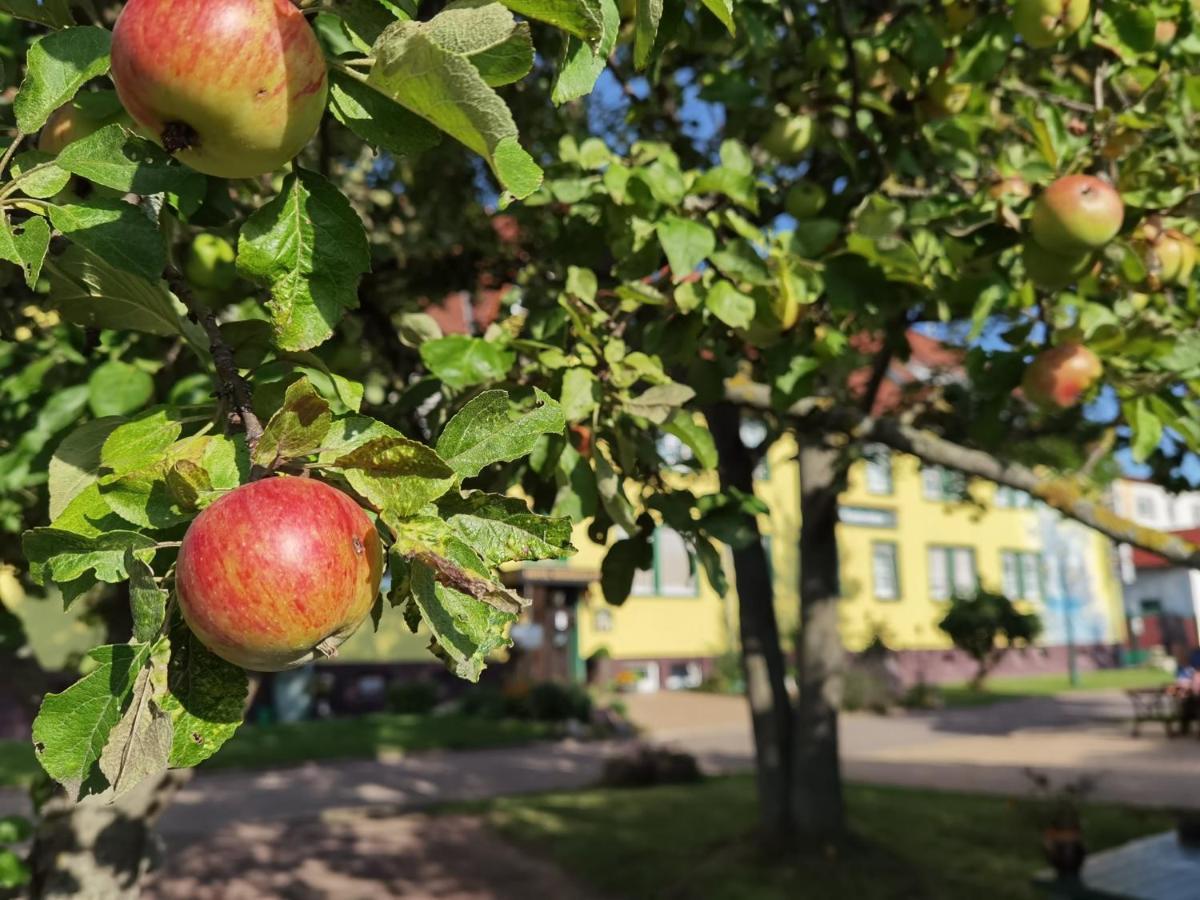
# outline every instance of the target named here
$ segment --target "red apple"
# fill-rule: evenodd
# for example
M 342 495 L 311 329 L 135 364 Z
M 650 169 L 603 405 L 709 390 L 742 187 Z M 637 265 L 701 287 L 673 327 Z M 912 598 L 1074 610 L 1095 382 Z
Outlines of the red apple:
M 1106 182 L 1092 176 L 1073 175 L 1056 179 L 1035 201 L 1031 221 L 1031 229 L 1034 239 L 1045 249 L 1061 255 L 1077 255 L 1101 248 L 1116 236 L 1120 230 L 1124 216 L 1124 205 L 1118 192 Z
M 1078 343 L 1068 342 L 1056 347 L 1039 352 L 1025 373 L 1022 383 L 1022 389 L 1026 399 L 1037 407 L 1066 409 L 1077 405 L 1082 397 L 1101 377 L 1103 369 L 1099 358 L 1090 350 Z
M 325 60 L 314 33 L 302 13 L 287 0 L 129 0 L 117 22 L 112 42 L 112 77 L 122 102 L 136 122 L 166 149 L 198 172 L 221 177 L 253 177 L 274 171 L 293 158 L 314 135 L 324 112 L 328 86 Z
M 307 478 L 275 477 L 240 486 L 205 509 L 188 528 L 179 553 L 176 580 L 179 608 L 192 631 L 212 652 L 243 668 L 259 671 L 283 671 L 331 654 L 367 617 L 379 592 L 382 570 L 382 552 L 377 532 L 365 513 L 347 495 L 324 483 Z

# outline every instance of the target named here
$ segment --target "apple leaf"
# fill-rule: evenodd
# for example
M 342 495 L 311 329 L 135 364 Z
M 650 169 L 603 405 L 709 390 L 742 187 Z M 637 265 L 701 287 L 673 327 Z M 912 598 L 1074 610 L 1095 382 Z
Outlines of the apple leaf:
M 137 467 L 125 467 L 118 473 L 103 475 L 100 480 L 100 490 L 105 501 L 114 512 L 133 524 L 145 528 L 160 529 L 190 521 L 201 490 L 210 490 L 203 483 L 190 479 L 197 489 L 195 498 L 187 491 L 180 496 L 178 485 L 174 492 L 168 479 L 171 472 L 184 460 L 200 468 L 211 438 L 199 435 L 176 442 L 154 458 L 143 459 Z M 108 442 L 102 453 L 108 456 Z
M 203 199 L 207 188 L 207 179 L 202 175 L 178 163 L 153 143 L 131 134 L 121 124 L 111 124 L 90 135 L 75 141 L 63 149 L 54 162 L 59 168 L 115 190 L 143 195 L 166 193 L 189 199 L 184 208 L 195 210 Z
M 172 620 L 169 636 L 171 650 L 168 671 L 168 692 L 161 705 L 174 721 L 174 733 L 169 762 L 172 767 L 188 767 L 197 765 L 212 756 L 233 734 L 241 723 L 249 687 L 246 672 L 213 654 L 190 631 L 180 615 L 175 615 Z
M 512 461 L 530 453 L 543 434 L 560 434 L 565 430 L 566 422 L 561 406 L 542 391 L 536 390 L 537 407 L 524 413 L 511 404 L 505 391 L 487 391 L 475 397 L 458 412 L 446 426 L 437 444 L 438 453 L 446 460 L 460 479 L 476 476 L 487 466 L 497 462 Z
M 738 290 L 733 284 L 725 280 L 720 280 L 709 289 L 706 299 L 706 305 L 709 311 L 721 321 L 732 328 L 746 328 L 752 323 L 756 310 L 754 299 Z
M 86 82 L 108 72 L 110 60 L 111 33 L 105 28 L 86 26 L 70 28 L 44 36 L 33 43 L 28 52 L 26 74 L 20 90 L 13 102 L 13 108 L 19 128 L 26 134 L 32 134 L 43 126 L 54 111 L 69 101 Z
M 200 328 L 182 317 L 176 308 L 174 299 L 158 276 L 147 279 L 113 266 L 100 255 L 80 246 L 70 246 L 62 254 L 46 259 L 46 271 L 51 284 L 50 298 L 55 308 L 71 323 L 89 328 L 139 331 L 164 336 L 182 336 L 195 346 L 207 346 Z
M 519 15 L 548 23 L 573 36 L 584 40 L 594 45 L 598 43 L 604 30 L 602 0 L 500 0 L 504 5 Z
M 736 26 L 733 17 L 733 0 L 702 0 L 704 6 L 710 10 L 722 23 L 731 34 L 736 34 Z
M 443 11 L 428 22 L 397 22 L 383 33 L 372 51 L 376 61 L 367 80 L 369 84 L 455 138 L 487 160 L 502 186 L 519 199 L 533 193 L 542 182 L 543 171 L 519 144 L 517 127 L 508 108 L 463 48 L 476 48 L 478 36 L 494 32 L 495 13 L 486 6 Z M 438 20 L 452 12 L 454 28 L 448 28 Z M 510 28 L 516 27 L 508 13 Z
M 422 118 L 370 86 L 337 71 L 332 71 L 330 81 L 330 108 L 337 120 L 373 146 L 400 156 L 417 155 L 437 145 L 441 139 L 441 133 Z
M 656 232 L 667 257 L 673 276 L 673 280 L 677 283 L 692 273 L 716 248 L 716 237 L 712 229 L 703 223 L 673 215 L 667 215 L 656 226 Z
M 166 773 L 173 737 L 172 719 L 160 706 L 166 686 L 166 668 L 164 656 L 167 646 L 166 640 L 161 640 L 151 648 L 144 664 L 137 670 L 128 707 L 111 731 L 98 761 L 98 767 L 109 785 L 100 795 L 100 799 L 111 803 L 146 779 Z
M 101 462 L 101 449 L 108 436 L 126 420 L 120 417 L 105 417 L 87 423 L 76 429 L 61 442 L 55 451 L 48 468 L 49 514 L 52 521 L 58 517 L 77 496 L 97 481 Z
M 254 463 L 273 470 L 282 462 L 312 455 L 322 448 L 322 443 L 330 430 L 332 419 L 330 404 L 315 391 L 309 379 L 304 377 L 291 384 L 287 389 L 283 405 L 269 421 L 254 452 Z
M 130 579 L 130 595 L 134 641 L 148 643 L 159 637 L 165 620 L 166 608 L 169 592 L 159 586 L 149 565 L 136 557 L 131 549 L 126 549 L 124 563 Z
M 477 682 L 489 656 L 494 651 L 511 645 L 505 629 L 517 620 L 517 613 L 504 611 L 441 583 L 437 569 L 425 558 L 412 561 L 410 573 L 411 604 L 419 611 L 420 617 L 432 636 L 430 648 L 433 653 L 443 659 L 458 676 L 472 682 Z
M 430 502 L 445 494 L 454 482 L 454 472 L 433 450 L 418 442 L 398 435 L 373 438 L 334 460 L 329 467 L 341 470 L 353 489 L 379 509 L 401 516 L 412 515 Z
M 96 578 L 107 583 L 120 583 L 128 578 L 125 562 L 126 551 L 131 549 L 140 560 L 148 561 L 153 558 L 156 541 L 151 537 L 131 531 L 117 531 L 89 537 L 54 528 L 38 528 L 26 532 L 22 539 L 22 547 L 30 565 L 30 575 L 37 584 L 70 582 L 89 572 L 94 572 Z
M 100 461 L 107 474 L 120 475 L 157 461 L 179 438 L 182 433 L 183 426 L 180 415 L 170 407 L 159 406 L 142 413 L 112 430 L 101 446 Z
M 449 5 L 427 23 L 426 32 L 435 44 L 447 51 L 469 57 L 488 85 L 500 86 L 522 79 L 532 68 L 534 57 L 532 40 L 528 23 L 518 23 L 503 5 L 493 2 L 470 2 Z
M 661 426 L 663 431 L 676 437 L 690 448 L 699 466 L 706 470 L 714 469 L 718 462 L 715 444 L 712 434 L 704 425 L 697 421 L 693 413 L 685 409 L 678 409 Z
M 636 397 L 627 400 L 624 404 L 625 410 L 634 415 L 640 416 L 660 425 L 667 421 L 671 414 L 696 396 L 694 389 L 677 383 L 655 385 Z
M 150 645 L 109 645 L 94 649 L 87 655 L 97 664 L 90 672 L 61 693 L 50 693 L 45 696 L 32 730 L 34 748 L 42 768 L 53 778 L 65 786 L 72 797 L 78 797 L 86 781 L 92 781 L 96 775 L 94 771 L 110 735 L 129 703 L 139 671 L 143 667 L 151 652 Z
M 458 390 L 503 379 L 515 360 L 515 354 L 495 343 L 482 338 L 463 335 L 452 335 L 422 343 L 419 350 L 422 360 L 434 375 L 449 387 Z
M 121 200 L 94 198 L 83 204 L 70 204 L 49 207 L 50 219 L 55 228 L 71 241 L 98 255 L 118 268 L 154 281 L 159 279 L 167 263 L 166 249 L 161 232 L 141 209 Z
M 615 46 L 620 26 L 620 14 L 615 0 L 600 0 L 598 5 L 602 20 L 602 32 L 597 46 L 595 42 L 574 36 L 567 37 L 563 44 L 562 56 L 552 91 L 552 101 L 559 105 L 584 96 L 590 93 L 607 64 L 608 58 Z
M 347 200 L 336 187 L 316 173 L 301 169 L 289 176 L 279 196 L 253 214 L 242 227 L 236 262 L 242 275 L 270 286 L 271 296 L 267 303 L 278 344 L 285 350 L 308 350 L 329 338 L 345 311 L 358 306 L 357 289 L 360 278 L 371 266 L 364 225 Z
M 76 20 L 74 9 L 79 8 L 94 20 L 97 16 L 91 0 L 0 0 L 0 12 L 6 12 L 17 18 L 49 26 L 53 28 L 65 28 L 75 24 Z
M 48 251 L 51 237 L 51 229 L 46 220 L 40 217 L 33 217 L 18 225 L 10 224 L 4 215 L 0 212 L 0 258 L 21 266 L 27 285 L 31 288 L 36 286 Z
M 606 441 L 596 440 L 594 445 L 591 461 L 595 476 L 596 489 L 601 503 L 613 522 L 627 533 L 632 534 L 638 530 L 635 509 L 625 493 L 624 479 L 613 463 L 611 451 Z
M 62 191 L 70 184 L 71 174 L 58 166 L 54 157 L 49 154 L 34 149 L 18 153 L 12 161 L 13 181 L 21 193 L 28 197 L 40 199 L 50 199 Z
M 573 527 L 570 518 L 542 516 L 531 512 L 523 499 L 474 491 L 466 496 L 448 496 L 439 502 L 438 509 L 446 524 L 490 565 L 497 566 L 507 562 L 558 559 L 574 552 L 571 540 Z
M 637 69 L 644 69 L 648 65 L 657 38 L 659 25 L 663 14 L 663 0 L 635 0 L 634 64 Z

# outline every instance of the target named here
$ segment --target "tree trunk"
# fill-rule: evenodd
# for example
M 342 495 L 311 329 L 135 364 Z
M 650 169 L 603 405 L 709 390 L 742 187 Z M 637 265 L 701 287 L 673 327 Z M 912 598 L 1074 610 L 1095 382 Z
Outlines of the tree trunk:
M 38 900 L 132 900 L 139 896 L 141 879 L 155 862 L 159 844 L 153 834 L 153 825 L 191 774 L 191 770 L 176 770 L 142 784 L 111 805 L 92 801 L 75 805 L 60 788 L 42 804 L 30 856 L 32 874 L 31 895 Z
M 747 696 L 752 715 L 761 829 L 768 847 L 778 851 L 789 847 L 794 843 L 795 827 L 788 801 L 792 787 L 792 762 L 790 703 L 785 684 L 785 670 L 768 563 L 755 518 L 748 515 L 747 526 L 755 538 L 744 547 L 732 551 L 739 608 L 739 624 L 742 662 Z M 719 474 L 723 488 L 735 488 L 752 495 L 755 454 L 743 444 L 740 434 L 740 415 L 735 407 L 724 403 L 708 411 L 708 422 L 719 453 Z
M 800 628 L 797 657 L 800 693 L 795 712 L 792 806 L 800 834 L 807 839 L 836 840 L 845 832 L 845 817 L 838 743 L 838 718 L 845 661 L 838 620 L 839 580 L 839 557 L 837 543 L 838 502 L 844 479 L 838 452 L 800 434 L 801 535 L 800 540 Z

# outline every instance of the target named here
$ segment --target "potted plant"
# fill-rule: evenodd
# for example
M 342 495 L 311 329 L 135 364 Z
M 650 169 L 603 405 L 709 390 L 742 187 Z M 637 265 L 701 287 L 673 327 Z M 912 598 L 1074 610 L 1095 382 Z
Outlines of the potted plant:
M 1041 831 L 1043 852 L 1060 879 L 1077 879 L 1085 861 L 1087 853 L 1082 830 L 1082 809 L 1084 801 L 1095 789 L 1098 780 L 1093 776 L 1084 776 L 1056 787 L 1047 775 L 1025 768 L 1025 774 L 1032 784 L 1031 796 L 1025 805 L 1031 820 Z

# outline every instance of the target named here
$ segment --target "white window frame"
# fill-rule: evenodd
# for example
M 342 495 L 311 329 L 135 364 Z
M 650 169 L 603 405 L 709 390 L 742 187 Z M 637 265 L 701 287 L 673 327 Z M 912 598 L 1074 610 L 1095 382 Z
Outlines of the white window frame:
M 894 478 L 892 457 L 889 448 L 873 445 L 864 454 L 865 474 L 864 480 L 867 493 L 876 496 L 890 496 L 894 494 Z
M 873 541 L 871 545 L 872 559 L 872 584 L 874 597 L 878 600 L 891 602 L 898 601 L 902 598 L 902 591 L 900 579 L 898 543 L 891 541 Z M 887 551 L 888 557 L 886 564 L 890 569 L 891 588 L 890 592 L 882 588 L 879 577 L 879 566 L 881 561 L 878 555 L 880 551 Z
M 929 545 L 927 553 L 928 581 L 930 595 L 934 600 L 947 601 L 956 596 L 968 596 L 978 590 L 979 579 L 975 548 L 961 545 Z M 960 570 L 959 563 L 964 560 L 969 561 L 971 584 L 967 586 L 959 581 Z

